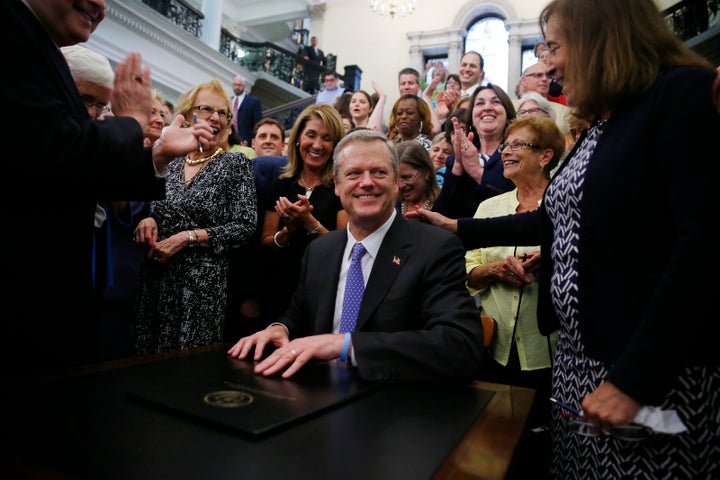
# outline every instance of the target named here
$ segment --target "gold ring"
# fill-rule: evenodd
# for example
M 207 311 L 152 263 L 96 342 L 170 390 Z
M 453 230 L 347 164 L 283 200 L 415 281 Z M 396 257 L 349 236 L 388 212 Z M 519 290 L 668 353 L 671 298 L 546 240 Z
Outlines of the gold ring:
M 294 349 L 291 349 L 290 351 L 294 357 L 295 355 L 296 357 L 297 353 Z
M 142 83 L 142 77 L 139 75 L 135 74 L 131 74 L 130 77 L 131 80 L 137 82 Z

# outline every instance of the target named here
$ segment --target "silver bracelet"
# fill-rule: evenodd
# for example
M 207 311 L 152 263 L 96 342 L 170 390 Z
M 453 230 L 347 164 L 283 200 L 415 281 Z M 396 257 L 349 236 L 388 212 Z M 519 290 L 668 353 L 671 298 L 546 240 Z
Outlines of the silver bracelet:
M 308 236 L 314 237 L 318 235 L 323 227 L 321 223 L 319 221 L 317 225 L 313 230 L 312 230 L 308 232 L 307 233 Z
M 189 238 L 189 242 L 188 247 L 194 247 L 196 246 L 196 242 L 195 238 L 193 234 L 190 230 L 187 230 L 186 232 Z
M 274 244 L 279 248 L 285 248 L 290 244 L 282 245 L 279 243 L 277 238 L 281 231 L 282 230 L 278 230 L 274 235 L 273 240 Z

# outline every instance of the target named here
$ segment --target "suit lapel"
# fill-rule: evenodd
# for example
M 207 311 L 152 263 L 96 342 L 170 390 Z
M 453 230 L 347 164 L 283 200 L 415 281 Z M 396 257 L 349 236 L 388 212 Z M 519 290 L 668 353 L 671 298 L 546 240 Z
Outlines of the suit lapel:
M 318 270 L 317 275 L 325 277 L 331 272 L 333 276 L 329 279 L 326 278 L 317 283 L 323 287 L 318 293 L 318 314 L 316 318 L 321 322 L 317 331 L 322 332 L 331 332 L 333 328 L 333 324 L 336 298 L 342 258 L 347 240 L 347 230 L 343 228 L 343 234 L 335 236 L 333 244 L 329 245 L 325 251 L 324 261 L 322 265 L 315 265 Z
M 372 315 L 383 300 L 394 283 L 397 276 L 409 258 L 408 247 L 412 245 L 413 241 L 407 230 L 407 220 L 400 215 L 396 215 L 396 217 L 384 238 L 375 261 L 365 289 L 363 299 L 358 316 L 357 329 L 360 330 L 364 324 Z

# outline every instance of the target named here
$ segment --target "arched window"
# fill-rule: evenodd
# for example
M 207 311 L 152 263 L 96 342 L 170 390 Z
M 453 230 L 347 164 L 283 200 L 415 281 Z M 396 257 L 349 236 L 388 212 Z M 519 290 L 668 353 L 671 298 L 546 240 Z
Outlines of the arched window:
M 489 82 L 501 86 L 506 92 L 510 92 L 508 88 L 508 71 L 509 53 L 508 32 L 505 26 L 504 19 L 494 14 L 477 18 L 470 24 L 465 42 L 465 52 L 473 50 L 478 52 L 483 56 L 485 77 Z

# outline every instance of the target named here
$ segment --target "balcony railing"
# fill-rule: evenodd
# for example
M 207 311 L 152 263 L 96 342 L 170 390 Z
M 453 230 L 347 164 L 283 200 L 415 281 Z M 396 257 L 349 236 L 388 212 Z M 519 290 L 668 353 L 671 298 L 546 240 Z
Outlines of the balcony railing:
M 705 32 L 714 27 L 720 24 L 720 0 L 683 0 L 665 10 L 665 18 L 675 35 L 683 41 L 686 41 Z
M 306 60 L 298 54 L 286 50 L 268 42 L 257 43 L 244 41 L 236 37 L 224 28 L 221 30 L 220 47 L 220 52 L 230 59 L 254 72 L 264 72 L 311 94 L 316 94 L 322 82 L 322 78 L 327 70 L 335 70 L 335 55 L 327 55 L 328 63 L 327 67 Z M 194 36 L 200 38 L 202 31 L 202 23 L 204 15 L 183 0 L 142 0 L 142 2 Z
M 193 7 L 182 0 L 143 0 L 141 1 L 167 18 L 171 21 L 196 37 L 200 38 L 202 31 L 202 21 L 204 17 L 203 13 L 197 10 Z
M 304 59 L 301 55 L 294 53 L 268 42 L 250 42 L 239 39 L 226 30 L 222 28 L 220 40 L 220 53 L 253 72 L 264 72 L 305 91 L 311 94 L 315 94 L 326 69 L 318 64 Z

